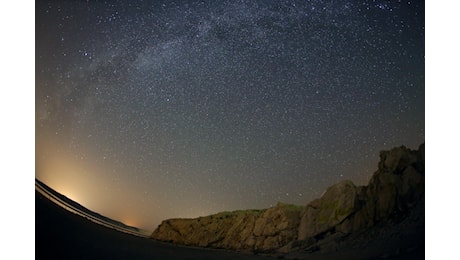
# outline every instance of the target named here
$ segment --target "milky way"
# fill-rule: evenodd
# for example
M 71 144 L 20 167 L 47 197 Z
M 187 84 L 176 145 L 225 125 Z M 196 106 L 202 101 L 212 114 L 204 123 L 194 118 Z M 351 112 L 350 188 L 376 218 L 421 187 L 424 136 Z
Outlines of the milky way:
M 424 1 L 97 1 L 37 1 L 36 9 L 36 178 L 91 209 L 126 223 L 152 230 L 165 218 L 199 216 L 226 210 L 269 207 L 279 201 L 302 205 L 321 195 L 325 188 L 343 179 L 349 179 L 360 185 L 366 184 L 377 166 L 379 151 L 401 145 L 414 149 L 425 140 Z

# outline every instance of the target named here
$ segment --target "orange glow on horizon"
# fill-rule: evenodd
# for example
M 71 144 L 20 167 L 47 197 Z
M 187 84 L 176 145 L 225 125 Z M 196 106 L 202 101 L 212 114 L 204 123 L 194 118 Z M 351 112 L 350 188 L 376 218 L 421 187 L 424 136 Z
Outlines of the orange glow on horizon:
M 37 150 L 36 171 L 36 178 L 45 183 L 45 184 L 63 195 L 89 209 L 95 208 L 94 201 L 94 190 L 95 181 L 93 167 L 88 167 L 88 165 L 82 165 L 75 156 L 72 156 L 65 152 L 62 152 L 57 145 L 53 145 L 51 142 L 47 143 L 46 150 L 42 151 Z M 42 152 L 46 155 L 46 159 L 39 158 Z
M 139 198 L 134 199 L 122 186 L 117 194 L 110 193 L 103 187 L 110 185 L 110 181 L 102 179 L 103 173 L 107 170 L 92 164 L 83 164 L 79 162 L 79 158 L 60 151 L 58 146 L 49 143 L 43 152 L 46 153 L 46 159 L 40 159 L 40 151 L 37 151 L 37 156 L 36 177 L 41 181 L 54 190 L 88 209 L 92 211 L 117 221 L 119 221 L 126 225 L 139 228 L 142 224 L 138 216 L 133 212 L 122 206 L 124 205 L 132 205 L 141 199 Z
M 139 227 L 138 221 L 137 221 L 133 218 L 123 218 L 119 220 L 117 220 L 128 226 L 135 227 Z

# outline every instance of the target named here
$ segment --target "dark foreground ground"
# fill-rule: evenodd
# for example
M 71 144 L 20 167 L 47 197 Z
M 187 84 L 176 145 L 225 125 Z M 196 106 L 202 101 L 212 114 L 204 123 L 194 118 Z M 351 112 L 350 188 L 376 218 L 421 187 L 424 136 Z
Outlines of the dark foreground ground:
M 99 225 L 72 213 L 55 204 L 36 191 L 35 196 L 35 259 L 42 259 L 277 259 L 413 259 L 425 259 L 424 230 L 424 207 L 418 207 L 409 218 L 401 223 L 379 227 L 367 232 L 348 237 L 340 242 L 330 240 L 318 245 L 318 250 L 297 250 L 287 254 L 275 254 L 270 257 L 259 255 L 239 253 L 230 251 L 179 246 L 161 242 L 121 232 Z
M 318 242 L 314 247 L 306 250 L 299 249 L 278 257 L 285 259 L 305 259 L 309 260 L 314 259 L 328 260 L 343 259 L 354 259 L 367 260 L 371 259 L 394 260 L 400 260 L 425 259 L 425 202 L 423 198 L 411 211 L 408 215 L 401 219 L 379 224 L 370 229 L 357 233 L 344 236 L 337 233 Z
M 35 258 L 38 259 L 268 259 L 265 257 L 220 250 L 206 249 L 177 246 L 156 241 L 151 239 L 139 237 L 114 230 L 94 223 L 84 218 L 69 212 L 53 203 L 36 191 L 35 194 Z

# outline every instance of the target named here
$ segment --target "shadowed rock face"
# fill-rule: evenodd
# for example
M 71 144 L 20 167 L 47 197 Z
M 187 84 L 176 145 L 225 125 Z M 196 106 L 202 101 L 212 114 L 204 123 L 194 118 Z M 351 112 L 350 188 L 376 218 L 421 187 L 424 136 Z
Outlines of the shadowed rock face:
M 192 219 L 172 219 L 163 221 L 153 233 L 152 238 L 179 244 L 250 251 L 268 251 L 288 252 L 294 248 L 299 247 L 306 248 L 327 237 L 343 237 L 347 235 L 364 231 L 384 222 L 404 219 L 410 212 L 424 197 L 424 176 L 425 166 L 424 143 L 415 152 L 403 146 L 381 152 L 377 171 L 373 175 L 367 186 L 356 186 L 350 181 L 346 180 L 329 187 L 321 198 L 313 200 L 304 207 L 284 204 L 280 203 L 274 207 L 264 210 L 251 210 L 219 213 L 214 215 Z
M 359 207 L 358 194 L 358 188 L 348 179 L 328 188 L 324 195 L 322 197 L 311 202 L 306 206 L 301 215 L 298 238 L 300 240 L 315 236 L 324 232 L 341 223 L 353 213 L 355 213 Z
M 424 144 L 422 144 L 416 152 L 403 146 L 395 148 L 389 151 L 381 151 L 380 156 L 379 168 L 373 175 L 367 186 L 361 187 L 356 187 L 349 181 L 344 181 L 330 187 L 322 197 L 309 203 L 301 215 L 298 239 L 304 240 L 321 235 L 327 232 L 333 233 L 338 232 L 345 234 L 361 231 L 382 222 L 392 219 L 402 218 L 407 215 L 410 210 L 424 195 Z

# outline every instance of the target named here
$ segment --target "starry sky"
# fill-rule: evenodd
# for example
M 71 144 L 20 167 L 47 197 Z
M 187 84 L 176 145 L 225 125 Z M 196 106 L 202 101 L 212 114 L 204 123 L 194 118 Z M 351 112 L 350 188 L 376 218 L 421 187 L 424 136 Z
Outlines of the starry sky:
M 164 219 L 176 217 L 195 217 L 228 210 L 270 207 L 280 202 L 303 205 L 320 196 L 327 187 L 341 180 L 350 179 L 356 184 L 365 185 L 377 167 L 379 151 L 402 145 L 414 149 L 425 140 L 425 14 L 424 1 L 343 0 L 285 1 L 35 1 L 35 177 L 60 192 L 90 209 L 128 224 L 152 231 Z

